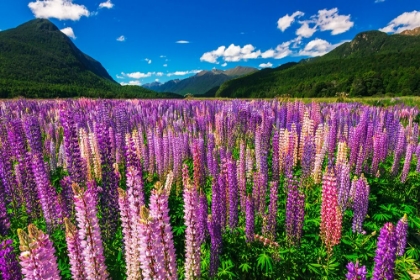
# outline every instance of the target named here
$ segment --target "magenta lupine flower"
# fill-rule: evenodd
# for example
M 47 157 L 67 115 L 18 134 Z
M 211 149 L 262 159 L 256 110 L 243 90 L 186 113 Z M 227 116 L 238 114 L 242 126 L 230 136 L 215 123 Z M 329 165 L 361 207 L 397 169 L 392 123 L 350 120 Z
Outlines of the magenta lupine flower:
M 404 127 L 400 126 L 397 141 L 396 146 L 394 152 L 394 159 L 393 164 L 391 168 L 391 174 L 395 176 L 398 172 L 399 167 L 401 158 L 404 152 L 404 148 L 406 144 L 406 141 L 404 131 Z
M 166 182 L 164 187 L 159 183 L 157 183 L 156 188 L 152 192 L 150 200 L 150 216 L 157 220 L 158 226 L 158 230 L 157 235 L 153 238 L 158 238 L 160 243 L 162 244 L 164 257 L 164 266 L 166 277 L 165 279 L 177 279 L 177 275 L 176 258 L 173 237 L 172 229 L 170 224 L 169 209 L 168 201 L 171 188 L 173 180 L 173 174 L 169 173 L 167 177 Z
M 78 223 L 78 234 L 83 256 L 83 265 L 88 279 L 107 279 L 108 275 L 107 268 L 105 264 L 104 251 L 101 237 L 101 233 L 97 216 L 96 202 L 91 189 L 84 190 L 74 183 L 72 186 L 74 194 L 74 200 L 76 216 L 76 219 Z
M 126 273 L 128 278 L 133 274 L 132 268 L 132 264 L 138 261 L 137 259 L 133 260 L 133 253 L 131 249 L 131 242 L 133 242 L 132 237 L 133 232 L 136 230 L 133 226 L 132 220 L 137 219 L 137 216 L 131 217 L 130 212 L 128 199 L 125 190 L 118 188 L 118 193 L 119 197 L 118 201 L 120 212 L 120 216 L 122 228 L 124 246 L 125 250 L 126 269 Z
M 295 246 L 299 245 L 302 234 L 303 225 L 304 221 L 304 216 L 305 196 L 301 189 L 299 190 L 298 184 L 295 178 L 287 178 L 287 190 L 288 190 L 286 206 L 286 220 L 285 224 L 286 228 L 286 234 L 288 243 Z
M 160 238 L 158 238 L 159 234 L 159 223 L 157 219 L 150 216 L 149 211 L 145 206 L 142 206 L 141 210 L 139 227 L 140 245 L 139 249 L 140 251 L 140 265 L 142 270 L 143 280 L 162 279 L 166 279 L 167 273 L 165 267 L 163 245 Z
M 66 232 L 66 240 L 71 273 L 74 280 L 83 280 L 87 279 L 84 268 L 82 251 L 80 241 L 78 235 L 78 230 L 75 225 L 71 223 L 67 216 L 64 221 Z
M 405 182 L 407 178 L 407 176 L 409 172 L 411 162 L 414 146 L 413 144 L 409 143 L 407 146 L 405 158 L 401 176 L 401 182 Z
M 272 159 L 272 179 L 274 180 L 278 180 L 279 178 L 279 133 L 280 132 L 276 131 L 273 136 L 272 141 L 272 152 L 273 150 Z
M 246 242 L 252 242 L 254 239 L 255 218 L 255 212 L 253 199 L 250 195 L 247 197 L 246 204 L 245 218 L 246 220 L 246 231 L 245 229 L 246 237 Z
M 323 177 L 322 194 L 321 215 L 320 234 L 323 241 L 329 253 L 331 253 L 333 246 L 339 244 L 341 236 L 342 220 L 342 215 L 338 203 L 336 178 L 334 172 L 333 168 L 327 168 L 326 172 L 325 172 Z
M 353 223 L 352 227 L 354 232 L 363 233 L 363 222 L 366 216 L 368 211 L 369 193 L 370 189 L 366 179 L 362 173 L 360 178 L 356 181 L 355 191 L 353 201 L 353 213 L 354 211 L 353 219 Z
M 196 188 L 190 184 L 184 186 L 184 216 L 186 228 L 185 235 L 186 242 L 185 246 L 186 250 L 185 265 L 185 279 L 196 279 L 200 278 L 201 270 L 200 264 L 201 254 L 200 246 L 198 232 L 198 215 L 197 211 L 199 202 L 199 197 L 198 192 Z
M 32 280 L 46 279 L 51 280 L 56 280 L 60 279 L 56 258 L 54 254 L 55 250 L 53 244 L 48 235 L 39 230 L 31 223 L 28 227 L 29 234 L 18 228 L 18 235 L 20 243 L 19 247 L 21 252 L 19 259 L 20 259 L 20 264 L 22 268 L 22 273 L 25 279 Z
M 204 242 L 206 238 L 207 234 L 207 230 L 208 226 L 207 227 L 208 211 L 207 196 L 201 191 L 199 197 L 199 202 L 197 216 L 198 214 L 198 241 L 200 244 Z
M 13 241 L 11 239 L 7 239 L 0 243 L 0 274 L 3 280 L 15 280 L 22 279 L 21 269 L 17 259 L 12 245 Z
M 400 256 L 404 255 L 405 250 L 407 241 L 408 221 L 407 215 L 405 213 L 403 217 L 398 222 L 396 226 L 397 249 L 397 255 Z
M 192 149 L 193 156 L 193 172 L 194 184 L 196 188 L 200 188 L 204 183 L 204 174 L 205 176 L 204 169 L 204 141 L 201 139 L 195 139 L 193 143 L 193 151 Z
M 392 223 L 386 223 L 382 228 L 379 235 L 378 240 L 376 254 L 374 259 L 375 263 L 373 273 L 373 280 L 380 280 L 384 279 L 389 280 L 394 280 L 394 271 L 397 249 L 397 241 L 395 228 Z
M 360 265 L 357 260 L 356 263 L 350 262 L 348 263 L 346 267 L 348 271 L 348 272 L 346 275 L 346 279 L 349 280 L 366 280 L 366 275 L 367 273 L 366 266 L 360 266 Z

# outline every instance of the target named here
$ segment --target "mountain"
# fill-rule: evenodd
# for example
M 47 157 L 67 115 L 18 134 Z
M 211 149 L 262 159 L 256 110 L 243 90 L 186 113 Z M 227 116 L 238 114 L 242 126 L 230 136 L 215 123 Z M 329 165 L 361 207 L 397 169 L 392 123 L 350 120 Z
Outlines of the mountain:
M 34 19 L 15 28 L 0 32 L 0 98 L 17 96 L 34 97 L 67 97 L 80 96 L 103 97 L 154 97 L 157 93 L 138 87 L 123 87 L 114 81 L 102 65 L 91 57 L 80 51 L 67 36 L 60 31 L 53 23 L 45 19 Z
M 195 95 L 202 95 L 206 93 L 206 92 L 219 86 L 225 82 L 238 77 L 252 73 L 257 71 L 257 69 L 249 67 L 243 67 L 239 66 L 232 69 L 226 70 L 226 71 L 215 69 L 208 71 L 201 71 L 195 75 L 185 79 L 181 80 L 177 79 L 175 80 L 171 80 L 163 84 L 154 82 L 155 83 L 146 84 L 142 86 L 155 91 L 162 92 L 171 92 L 184 95 L 184 94 L 191 93 Z
M 417 36 L 419 36 L 420 34 L 420 27 L 418 27 L 412 30 L 406 30 L 400 33 L 402 35 Z
M 389 35 L 379 31 L 369 31 L 357 34 L 354 39 L 339 46 L 323 56 L 303 60 L 298 63 L 283 65 L 277 68 L 263 70 L 243 77 L 228 81 L 221 85 L 215 96 L 220 97 L 272 97 L 287 94 L 298 97 L 309 97 L 334 96 L 339 92 L 346 92 L 353 96 L 369 96 L 379 94 L 420 94 L 420 36 L 406 36 L 416 34 L 420 31 L 408 31 L 404 34 Z

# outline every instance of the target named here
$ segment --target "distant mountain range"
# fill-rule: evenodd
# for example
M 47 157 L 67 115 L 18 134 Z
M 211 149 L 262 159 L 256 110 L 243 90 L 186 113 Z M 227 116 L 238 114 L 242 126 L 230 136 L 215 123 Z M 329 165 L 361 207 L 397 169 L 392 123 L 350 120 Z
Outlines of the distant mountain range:
M 179 94 L 183 95 L 189 93 L 196 95 L 202 95 L 211 90 L 218 87 L 225 82 L 233 79 L 239 77 L 256 72 L 258 69 L 250 67 L 243 67 L 239 66 L 232 69 L 227 70 L 223 71 L 223 70 L 214 69 L 210 71 L 202 71 L 193 76 L 182 80 L 178 79 L 171 80 L 165 83 L 155 82 L 143 85 L 145 88 L 159 92 L 170 92 Z
M 34 97 L 68 97 L 79 96 L 102 97 L 176 97 L 172 94 L 161 94 L 139 87 L 123 87 L 115 82 L 100 63 L 79 50 L 68 37 L 59 30 L 53 23 L 45 19 L 34 19 L 15 28 L 0 32 L 0 98 L 19 96 Z
M 404 31 L 400 34 L 389 35 L 379 31 L 371 31 L 359 33 L 351 42 L 345 43 L 323 56 L 303 60 L 298 63 L 289 63 L 273 69 L 264 69 L 255 73 L 223 83 L 215 93 L 216 97 L 230 97 L 234 98 L 243 97 L 272 97 L 286 95 L 301 97 L 309 97 L 332 96 L 339 92 L 346 92 L 353 96 L 368 96 L 388 93 L 398 95 L 420 95 L 420 27 L 413 30 Z

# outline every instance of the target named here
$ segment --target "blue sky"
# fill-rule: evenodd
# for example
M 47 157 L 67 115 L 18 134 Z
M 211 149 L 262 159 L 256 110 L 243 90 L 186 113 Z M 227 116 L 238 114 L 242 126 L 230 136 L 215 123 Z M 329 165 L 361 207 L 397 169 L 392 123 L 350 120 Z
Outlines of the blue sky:
M 123 84 L 143 84 L 157 80 L 163 82 L 178 78 L 182 79 L 195 74 L 198 70 L 229 69 L 237 66 L 266 67 L 276 67 L 287 62 L 324 54 L 340 44 L 352 39 L 357 33 L 368 30 L 382 30 L 389 33 L 395 33 L 420 26 L 420 0 L 389 0 L 317 1 L 297 0 L 293 1 L 217 0 L 210 1 L 194 0 L 167 1 L 161 0 L 138 1 L 119 0 L 16 0 L 14 1 L 0 1 L 0 30 L 6 30 L 35 18 L 48 18 L 69 36 L 81 50 L 101 62 L 115 80 Z

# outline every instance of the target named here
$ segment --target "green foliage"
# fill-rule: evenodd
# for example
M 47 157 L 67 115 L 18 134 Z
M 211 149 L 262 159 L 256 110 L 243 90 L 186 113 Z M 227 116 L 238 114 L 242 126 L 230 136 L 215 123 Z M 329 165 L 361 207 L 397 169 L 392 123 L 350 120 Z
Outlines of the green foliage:
M 71 97 L 116 98 L 180 98 L 177 94 L 163 93 L 159 94 L 150 90 L 136 86 L 122 86 L 115 82 L 100 63 L 82 52 L 73 44 L 71 40 L 49 21 L 45 19 L 35 19 L 12 29 L 0 32 L 0 98 L 26 97 L 31 98 L 66 98 Z
M 300 63 L 289 63 L 274 69 L 266 69 L 247 76 L 223 83 L 216 93 L 216 97 L 249 98 L 262 98 L 288 94 L 295 97 L 333 97 L 339 92 L 346 92 L 353 96 L 368 96 L 389 94 L 394 95 L 420 95 L 420 36 L 388 35 L 378 31 L 364 32 L 357 35 L 353 41 L 343 44 L 324 56 L 301 61 Z

